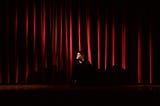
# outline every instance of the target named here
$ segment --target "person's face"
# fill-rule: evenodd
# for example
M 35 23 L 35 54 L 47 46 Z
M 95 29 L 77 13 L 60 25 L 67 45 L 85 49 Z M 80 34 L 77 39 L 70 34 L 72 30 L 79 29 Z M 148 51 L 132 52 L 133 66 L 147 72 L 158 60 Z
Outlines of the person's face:
M 76 58 L 77 59 L 82 59 L 82 55 L 78 52 Z

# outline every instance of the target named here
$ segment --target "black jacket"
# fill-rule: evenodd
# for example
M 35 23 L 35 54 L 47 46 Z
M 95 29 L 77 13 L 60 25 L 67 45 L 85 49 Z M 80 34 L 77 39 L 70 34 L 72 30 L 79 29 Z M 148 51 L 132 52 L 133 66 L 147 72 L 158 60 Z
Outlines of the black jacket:
M 76 85 L 87 85 L 93 83 L 93 78 L 94 80 L 93 74 L 94 76 L 93 72 L 94 74 L 93 68 L 89 61 L 84 61 L 81 65 L 78 61 L 74 61 L 73 68 L 72 80 L 74 83 L 74 80 L 78 80 L 77 81 Z

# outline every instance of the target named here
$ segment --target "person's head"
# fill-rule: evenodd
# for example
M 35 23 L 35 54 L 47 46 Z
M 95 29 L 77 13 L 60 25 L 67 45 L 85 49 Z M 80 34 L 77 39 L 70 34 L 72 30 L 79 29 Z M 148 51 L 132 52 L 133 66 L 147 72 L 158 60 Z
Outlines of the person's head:
M 84 62 L 85 57 L 84 53 L 81 51 L 77 52 L 77 54 L 76 59 L 81 60 L 83 60 Z

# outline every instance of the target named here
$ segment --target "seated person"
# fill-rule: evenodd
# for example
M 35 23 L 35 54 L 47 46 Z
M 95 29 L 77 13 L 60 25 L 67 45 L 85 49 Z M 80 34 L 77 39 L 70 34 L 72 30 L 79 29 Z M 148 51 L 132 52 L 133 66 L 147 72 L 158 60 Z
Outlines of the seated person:
M 93 83 L 93 73 L 92 66 L 89 61 L 87 61 L 83 52 L 79 51 L 77 54 L 75 62 L 74 60 L 73 68 L 72 81 L 74 85 L 88 85 L 92 83 Z

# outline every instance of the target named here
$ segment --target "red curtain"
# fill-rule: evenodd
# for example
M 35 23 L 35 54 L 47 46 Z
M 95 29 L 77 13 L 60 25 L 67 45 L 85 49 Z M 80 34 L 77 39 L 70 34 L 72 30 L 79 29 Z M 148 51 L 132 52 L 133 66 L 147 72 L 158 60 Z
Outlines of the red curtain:
M 105 4 L 103 1 L 77 0 L 61 0 L 57 1 L 47 0 L 17 0 L 11 1 L 7 0 L 1 4 L 0 19 L 0 40 L 1 44 L 0 53 L 0 84 L 11 84 L 28 83 L 34 80 L 39 80 L 42 82 L 46 80 L 46 74 L 50 69 L 51 80 L 61 80 L 68 82 L 72 75 L 72 67 L 76 52 L 80 50 L 85 51 L 89 61 L 99 71 L 104 72 L 113 67 L 117 67 L 121 68 L 125 71 L 127 71 L 135 83 L 148 83 L 152 84 L 153 73 L 152 62 L 152 36 L 157 34 L 155 30 L 153 34 L 154 18 L 152 14 L 153 10 L 149 8 L 140 8 L 140 4 L 135 8 L 130 7 L 127 3 L 127 1 L 123 1 L 119 3 L 109 1 Z M 159 82 L 156 75 L 157 71 L 155 71 L 155 82 Z

